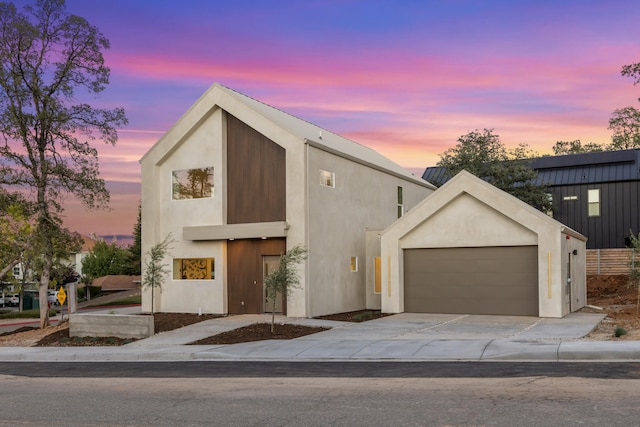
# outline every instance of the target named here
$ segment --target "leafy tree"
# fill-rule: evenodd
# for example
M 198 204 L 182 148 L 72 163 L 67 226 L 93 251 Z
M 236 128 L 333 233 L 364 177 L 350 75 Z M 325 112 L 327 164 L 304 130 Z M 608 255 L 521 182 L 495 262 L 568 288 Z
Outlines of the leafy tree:
M 609 122 L 609 129 L 613 131 L 611 149 L 615 150 L 636 148 L 640 148 L 640 110 L 631 106 L 615 109 Z M 640 82 L 640 62 L 622 66 L 621 75 L 627 77 L 632 77 L 634 86 Z
M 622 68 L 621 75 L 628 77 L 630 77 L 634 79 L 633 84 L 635 85 L 639 83 L 640 83 L 640 61 L 639 63 L 635 63 L 627 65 L 624 65 Z
M 576 140 L 572 141 L 557 141 L 555 145 L 552 148 L 555 155 L 577 154 L 581 153 L 598 152 L 604 151 L 608 149 L 605 145 L 598 144 L 593 142 L 587 143 L 583 145 L 580 140 Z
M 34 228 L 31 219 L 33 212 L 33 205 L 26 201 L 18 194 L 10 194 L 0 189 L 0 279 L 13 269 L 13 267 L 19 263 L 24 252 L 32 246 L 35 237 L 33 232 Z
M 274 333 L 276 301 L 279 294 L 286 298 L 289 296 L 292 290 L 300 287 L 300 278 L 298 274 L 296 266 L 301 262 L 307 259 L 308 255 L 306 249 L 298 245 L 296 245 L 280 257 L 278 268 L 267 275 L 264 282 L 266 293 L 266 298 L 273 308 L 272 310 L 271 333 Z
M 44 262 L 40 279 L 40 324 L 42 328 L 48 326 L 47 293 L 55 249 L 55 236 L 62 234 L 61 222 L 62 202 L 67 194 L 73 195 L 89 208 L 107 207 L 109 194 L 99 174 L 97 151 L 91 144 L 96 137 L 114 145 L 117 140 L 117 127 L 127 123 L 124 111 L 121 107 L 112 110 L 95 108 L 81 100 L 83 89 L 89 95 L 98 94 L 108 86 L 110 71 L 104 64 L 103 51 L 109 48 L 109 42 L 100 31 L 81 17 L 69 14 L 66 10 L 64 0 L 35 0 L 35 4 L 27 6 L 20 13 L 12 3 L 0 3 L 0 132 L 6 141 L 0 147 L 0 182 L 18 188 L 26 188 L 35 194 L 37 210 L 35 223 Z
M 640 110 L 631 106 L 615 110 L 609 122 L 609 129 L 613 131 L 612 141 L 609 149 L 618 150 L 636 148 L 640 148 Z
M 141 260 L 142 256 L 141 243 L 141 205 L 139 205 L 138 210 L 137 222 L 134 227 L 133 235 L 134 239 L 133 243 L 127 248 L 128 254 L 128 263 L 127 274 L 136 276 L 141 274 Z
M 125 274 L 128 268 L 128 251 L 117 246 L 115 242 L 111 243 L 107 243 L 103 240 L 98 240 L 95 244 L 93 248 L 89 253 L 82 261 L 83 282 L 89 285 L 97 278 L 109 275 L 116 275 Z
M 530 167 L 531 159 L 537 155 L 524 143 L 513 149 L 507 149 L 500 140 L 499 136 L 494 134 L 492 129 L 485 129 L 481 132 L 477 130 L 460 137 L 457 144 L 440 155 L 441 159 L 436 165 L 445 168 L 447 175 L 451 177 L 463 170 L 470 172 L 500 189 L 545 212 L 552 209 L 552 205 L 545 191 L 545 186 L 536 184 L 537 172 Z M 441 182 L 434 185 L 441 185 L 445 182 Z
M 142 282 L 142 288 L 151 288 L 151 312 L 154 313 L 154 291 L 156 288 L 161 289 L 165 279 L 169 272 L 170 272 L 168 264 L 162 262 L 171 248 L 171 245 L 174 241 L 170 232 L 161 243 L 154 245 L 145 255 L 149 258 L 145 262 L 145 267 Z

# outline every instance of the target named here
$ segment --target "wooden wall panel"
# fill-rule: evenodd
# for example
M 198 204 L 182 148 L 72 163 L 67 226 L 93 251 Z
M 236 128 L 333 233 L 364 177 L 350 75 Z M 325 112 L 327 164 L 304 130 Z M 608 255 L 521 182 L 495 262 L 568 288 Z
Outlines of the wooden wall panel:
M 285 149 L 231 115 L 227 114 L 227 224 L 281 221 L 286 221 L 286 172 Z
M 280 255 L 286 251 L 286 241 L 283 237 L 274 239 L 240 239 L 227 242 L 228 298 L 228 314 L 264 314 L 263 295 L 263 270 L 262 257 L 270 255 Z

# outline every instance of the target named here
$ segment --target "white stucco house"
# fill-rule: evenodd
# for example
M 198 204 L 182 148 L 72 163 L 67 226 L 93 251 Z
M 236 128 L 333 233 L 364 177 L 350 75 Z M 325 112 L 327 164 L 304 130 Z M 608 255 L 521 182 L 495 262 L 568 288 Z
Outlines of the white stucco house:
M 559 318 L 586 306 L 586 238 L 536 209 L 463 170 L 400 219 L 379 233 L 381 242 L 382 311 L 390 313 L 414 312 L 507 315 L 524 315 Z
M 142 158 L 142 248 L 144 253 L 170 235 L 175 239 L 166 260 L 172 271 L 160 291 L 143 288 L 142 307 L 146 311 L 177 312 L 228 314 L 252 314 L 272 311 L 265 300 L 263 280 L 286 250 L 300 244 L 308 249 L 308 259 L 299 266 L 302 287 L 277 302 L 276 310 L 292 317 L 309 317 L 366 309 L 379 309 L 388 313 L 412 312 L 523 315 L 559 318 L 586 305 L 585 237 L 515 198 L 464 171 L 438 189 L 373 150 L 223 86 L 214 83 Z
M 142 246 L 143 254 L 170 234 L 175 241 L 166 262 L 172 269 L 161 290 L 154 291 L 154 311 L 228 314 L 263 313 L 271 310 L 265 303 L 262 280 L 282 253 L 297 244 L 308 249 L 308 260 L 299 268 L 302 286 L 275 308 L 289 316 L 306 317 L 381 307 L 379 267 L 373 259 L 366 259 L 368 229 L 384 229 L 435 190 L 433 185 L 413 175 L 377 152 L 221 85 L 214 83 L 142 158 Z M 144 289 L 142 297 L 143 310 L 150 311 L 152 302 L 150 289 Z

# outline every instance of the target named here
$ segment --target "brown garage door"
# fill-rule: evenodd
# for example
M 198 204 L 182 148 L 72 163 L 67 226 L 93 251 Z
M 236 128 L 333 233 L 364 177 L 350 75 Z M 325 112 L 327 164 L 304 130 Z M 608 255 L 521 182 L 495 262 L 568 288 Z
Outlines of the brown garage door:
M 480 314 L 511 315 L 538 315 L 538 293 L 537 246 L 518 246 L 512 247 L 413 249 L 404 250 L 404 290 L 405 312 Z

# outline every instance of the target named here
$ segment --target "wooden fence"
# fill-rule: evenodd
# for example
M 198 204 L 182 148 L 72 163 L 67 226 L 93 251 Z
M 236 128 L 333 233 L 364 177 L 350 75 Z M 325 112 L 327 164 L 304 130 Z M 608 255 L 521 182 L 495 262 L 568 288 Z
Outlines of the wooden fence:
M 629 262 L 632 256 L 632 250 L 625 248 L 620 249 L 588 249 L 586 255 L 586 263 L 587 275 L 603 274 L 606 275 L 615 275 L 628 274 L 630 269 Z

